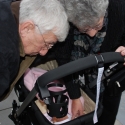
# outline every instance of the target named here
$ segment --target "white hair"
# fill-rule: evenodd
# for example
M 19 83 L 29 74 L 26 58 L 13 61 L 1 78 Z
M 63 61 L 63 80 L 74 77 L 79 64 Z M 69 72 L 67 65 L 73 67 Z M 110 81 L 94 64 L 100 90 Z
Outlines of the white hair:
M 41 33 L 45 33 L 49 31 L 53 32 L 56 36 L 59 42 L 60 41 L 64 41 L 67 35 L 69 30 L 69 26 L 67 16 L 65 12 L 65 10 L 58 0 L 22 0 L 20 6 L 19 23 L 23 23 L 30 20 L 34 22 L 35 25 L 39 26 Z
M 108 6 L 108 0 L 59 0 L 62 4 L 64 7 L 66 11 L 68 16 L 68 20 L 78 27 L 93 26 L 94 26 L 96 22 L 97 23 L 101 17 L 104 17 L 106 10 Z

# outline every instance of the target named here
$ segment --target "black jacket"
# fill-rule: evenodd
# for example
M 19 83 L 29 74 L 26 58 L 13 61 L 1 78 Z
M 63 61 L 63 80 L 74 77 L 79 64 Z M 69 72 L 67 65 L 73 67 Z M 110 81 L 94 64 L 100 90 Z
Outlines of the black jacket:
M 20 56 L 19 53 L 19 40 L 18 29 L 16 23 L 12 14 L 11 11 L 9 4 L 5 2 L 0 2 L 0 85 L 2 84 L 2 86 L 0 86 L 0 97 L 7 89 L 8 88 L 9 88 L 11 82 L 12 82 L 16 75 L 18 71 L 19 65 Z

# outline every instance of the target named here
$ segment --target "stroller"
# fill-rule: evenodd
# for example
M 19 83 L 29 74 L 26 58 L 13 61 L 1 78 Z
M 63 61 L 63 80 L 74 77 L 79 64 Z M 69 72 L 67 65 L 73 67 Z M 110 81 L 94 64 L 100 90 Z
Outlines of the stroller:
M 82 70 L 95 66 L 102 67 L 104 63 L 119 62 L 124 62 L 124 58 L 122 57 L 120 53 L 110 52 L 108 53 L 102 53 L 98 55 L 93 55 L 73 61 L 48 72 L 39 77 L 36 82 L 34 87 L 31 92 L 28 91 L 25 86 L 21 86 L 23 93 L 24 93 L 25 99 L 21 106 L 18 106 L 15 100 L 14 100 L 12 104 L 13 108 L 11 114 L 10 112 L 9 118 L 13 121 L 15 125 L 51 125 L 54 123 L 49 122 L 46 117 L 42 114 L 39 107 L 37 106 L 36 101 L 37 100 L 36 95 L 38 91 L 40 98 L 44 101 L 47 106 L 48 110 L 48 114 L 53 117 L 53 116 L 60 117 L 65 116 L 67 113 L 67 106 L 66 104 L 68 99 L 64 97 L 63 96 L 64 91 L 55 93 L 48 90 L 48 83 L 55 80 L 76 72 Z M 81 84 L 80 83 L 80 87 L 82 91 L 82 95 L 84 96 L 85 102 L 85 108 L 86 114 L 84 114 L 84 115 L 67 122 L 63 123 L 63 125 L 92 125 L 93 123 L 93 118 L 94 112 L 96 105 L 96 97 L 90 90 L 88 86 Z M 101 102 L 98 103 L 97 112 L 97 116 L 100 117 L 103 109 Z M 53 99 L 53 96 L 56 96 L 55 100 L 59 98 L 60 98 L 61 102 L 57 103 L 51 103 Z M 55 86 L 59 86 L 56 83 Z M 70 70 L 65 70 L 68 69 Z M 59 101 L 54 101 L 57 102 Z

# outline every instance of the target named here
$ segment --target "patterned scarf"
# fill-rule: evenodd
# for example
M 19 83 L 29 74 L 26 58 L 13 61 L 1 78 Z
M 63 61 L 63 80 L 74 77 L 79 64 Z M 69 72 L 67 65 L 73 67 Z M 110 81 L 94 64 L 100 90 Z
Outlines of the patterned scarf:
M 75 28 L 74 32 L 74 36 L 73 49 L 71 55 L 71 61 L 77 60 L 77 59 L 85 57 L 89 55 L 99 53 L 100 49 L 101 46 L 103 41 L 104 41 L 104 37 L 106 36 L 107 25 L 108 23 L 107 12 L 106 12 L 103 23 L 103 26 L 101 30 L 99 31 L 98 32 L 94 37 L 90 37 L 86 34 L 80 33 L 77 28 L 76 30 Z M 94 67 L 83 71 L 78 72 L 73 75 L 73 80 L 76 84 L 78 81 L 79 75 L 83 76 L 84 73 L 85 81 L 88 83 L 92 82 L 96 77 L 97 79 L 97 73 L 98 75 L 97 68 Z M 103 84 L 100 85 L 102 85 L 101 88 L 101 92 L 105 91 L 104 90 Z

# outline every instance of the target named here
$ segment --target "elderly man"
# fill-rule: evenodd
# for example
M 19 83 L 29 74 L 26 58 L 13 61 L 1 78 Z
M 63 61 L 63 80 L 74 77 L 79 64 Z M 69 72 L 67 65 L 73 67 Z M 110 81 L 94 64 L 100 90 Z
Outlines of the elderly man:
M 69 26 L 68 25 L 67 17 L 63 7 L 62 6 L 57 0 L 23 0 L 20 2 L 13 2 L 10 6 L 4 2 L 0 2 L 0 100 L 2 100 L 6 98 L 9 94 L 6 95 L 7 92 L 12 89 L 15 84 L 21 77 L 24 73 L 27 68 L 31 66 L 31 64 L 35 61 L 37 53 L 38 54 L 42 56 L 46 55 L 46 54 L 50 48 L 51 49 L 57 41 L 64 41 L 67 35 Z

